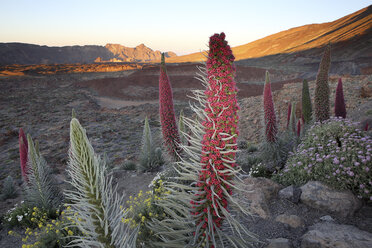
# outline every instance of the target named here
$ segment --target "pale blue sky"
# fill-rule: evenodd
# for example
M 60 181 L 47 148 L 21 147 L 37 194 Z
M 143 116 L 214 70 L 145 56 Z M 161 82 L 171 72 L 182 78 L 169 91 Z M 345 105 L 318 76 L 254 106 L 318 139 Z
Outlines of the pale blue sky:
M 274 0 L 269 1 L 261 0 L 256 1 L 250 0 L 189 0 L 185 1 L 169 0 L 108 0 L 104 1 L 90 0 L 0 0 L 0 42 L 21 42 L 53 46 L 76 45 L 104 45 L 108 43 L 117 43 L 131 47 L 143 43 L 154 50 L 167 51 L 174 51 L 179 55 L 204 50 L 208 41 L 208 37 L 217 32 L 225 32 L 230 45 L 234 46 L 241 45 L 274 33 L 294 27 L 314 23 L 329 22 L 368 6 L 372 1 L 362 0 Z

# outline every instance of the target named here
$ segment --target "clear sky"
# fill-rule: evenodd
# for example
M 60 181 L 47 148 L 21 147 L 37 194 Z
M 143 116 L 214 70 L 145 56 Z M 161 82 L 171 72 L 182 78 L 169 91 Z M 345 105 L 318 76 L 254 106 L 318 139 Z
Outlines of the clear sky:
M 101 0 L 0 0 L 0 42 L 21 42 L 53 46 L 78 45 L 104 45 L 108 43 L 116 43 L 131 47 L 134 47 L 142 43 L 154 50 L 167 51 L 173 51 L 180 55 L 205 50 L 208 41 L 208 37 L 217 32 L 225 32 L 230 45 L 234 46 L 241 45 L 280 31 L 307 24 L 329 22 L 368 6 L 372 2 L 368 0 L 223 0 L 187 0 L 183 1 L 175 0 Z

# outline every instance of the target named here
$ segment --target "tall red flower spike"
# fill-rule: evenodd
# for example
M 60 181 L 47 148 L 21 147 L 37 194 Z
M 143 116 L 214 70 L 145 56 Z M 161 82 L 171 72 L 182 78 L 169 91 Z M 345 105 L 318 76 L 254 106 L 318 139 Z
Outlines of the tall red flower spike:
M 300 137 L 301 131 L 301 120 L 299 119 L 297 123 L 297 136 Z
M 292 104 L 290 101 L 288 104 L 287 120 L 287 128 L 288 128 L 290 123 L 291 109 Z
M 24 132 L 22 128 L 20 128 L 19 133 L 19 149 L 20 157 L 21 173 L 23 178 L 26 183 L 28 182 L 28 175 L 27 177 L 28 170 L 27 166 L 28 156 L 28 144 L 27 139 Z
M 264 113 L 265 133 L 265 137 L 267 142 L 276 142 L 277 128 L 276 116 L 275 114 L 274 105 L 272 96 L 271 85 L 269 77 L 269 73 L 270 72 L 266 71 L 266 76 L 264 90 L 263 95 Z
M 230 47 L 225 40 L 225 33 L 210 36 L 207 67 L 208 88 L 205 90 L 206 102 L 205 112 L 207 116 L 202 124 L 205 131 L 202 142 L 201 164 L 202 168 L 197 185 L 199 190 L 196 196 L 200 200 L 192 201 L 193 209 L 192 214 L 195 216 L 197 225 L 201 226 L 199 233 L 210 238 L 211 228 L 220 227 L 224 218 L 222 208 L 226 209 L 228 203 L 226 193 L 232 195 L 230 181 L 233 175 L 226 173 L 228 167 L 234 168 L 237 166 L 235 162 L 235 150 L 237 149 L 238 123 L 238 117 L 237 113 L 239 109 L 236 96 L 237 92 L 236 84 L 234 80 L 235 70 L 233 63 L 235 59 L 233 55 Z M 214 227 L 208 225 L 212 222 Z
M 180 137 L 178 131 L 174 110 L 173 99 L 173 95 L 171 86 L 170 81 L 167 74 L 164 58 L 164 54 L 162 54 L 162 60 L 160 68 L 159 89 L 159 105 L 160 119 L 161 123 L 164 142 L 169 154 L 173 159 L 177 160 L 180 149 L 179 145 L 180 143 Z
M 334 108 L 335 116 L 338 117 L 346 118 L 346 107 L 344 99 L 343 88 L 342 81 L 340 77 L 336 90 L 335 99 L 335 104 Z
M 364 129 L 364 131 L 368 131 L 369 127 L 368 122 L 366 122 Z

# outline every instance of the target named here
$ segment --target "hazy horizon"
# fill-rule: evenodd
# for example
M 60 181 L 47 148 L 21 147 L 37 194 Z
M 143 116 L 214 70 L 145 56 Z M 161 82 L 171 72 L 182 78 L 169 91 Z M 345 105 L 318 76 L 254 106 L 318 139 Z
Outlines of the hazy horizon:
M 170 1 L 113 1 L 76 1 L 50 2 L 21 0 L 4 2 L 0 11 L 0 20 L 1 25 L 0 42 L 17 42 L 51 46 L 93 45 L 120 44 L 129 47 L 135 47 L 142 43 L 154 50 L 171 51 L 181 55 L 197 52 L 205 49 L 209 36 L 217 32 L 225 32 L 230 45 L 235 46 L 242 45 L 275 33 L 299 26 L 316 23 L 330 22 L 368 6 L 371 2 L 362 0 L 358 1 L 324 1 L 318 0 L 310 1 L 245 1 L 241 0 L 223 1 L 199 1 L 191 0 L 186 2 Z

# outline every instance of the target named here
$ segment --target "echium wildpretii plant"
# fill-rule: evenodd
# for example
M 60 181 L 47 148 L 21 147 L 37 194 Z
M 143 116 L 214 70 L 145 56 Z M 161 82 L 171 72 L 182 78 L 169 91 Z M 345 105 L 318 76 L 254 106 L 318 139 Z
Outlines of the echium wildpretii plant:
M 305 124 L 309 124 L 312 119 L 312 105 L 311 100 L 308 83 L 306 79 L 303 80 L 302 91 L 302 113 L 303 119 Z
M 168 153 L 172 159 L 177 160 L 180 152 L 180 139 L 179 135 L 176 121 L 175 117 L 173 101 L 173 95 L 169 77 L 168 77 L 165 65 L 164 52 L 162 58 L 160 69 L 159 86 L 159 104 L 160 120 L 162 129 L 162 133 L 164 141 L 165 146 L 168 151 Z
M 69 203 L 70 209 L 68 216 L 84 236 L 78 236 L 69 244 L 84 247 L 135 247 L 137 232 L 137 228 L 132 229 L 125 223 L 126 211 L 123 211 L 123 197 L 119 197 L 116 192 L 116 187 L 112 187 L 112 178 L 108 177 L 105 162 L 96 155 L 87 137 L 86 132 L 75 117 L 70 122 L 70 137 L 69 164 L 68 173 L 71 178 L 70 182 L 73 188 L 72 190 L 66 191 L 66 197 Z
M 24 185 L 25 195 L 25 202 L 28 206 L 33 207 L 37 207 L 53 215 L 55 211 L 59 208 L 62 201 L 62 197 L 57 187 L 54 183 L 54 179 L 52 175 L 52 169 L 50 168 L 41 154 L 39 150 L 38 143 L 35 145 L 30 135 L 28 133 L 27 137 L 28 149 L 28 153 L 27 166 L 28 170 L 27 173 L 28 183 Z
M 287 129 L 289 128 L 291 113 L 292 103 L 290 102 L 288 103 L 287 116 L 287 127 L 286 125 Z
M 283 165 L 286 159 L 289 147 L 292 142 L 292 133 L 288 131 L 288 138 L 284 139 L 278 135 L 278 123 L 276 117 L 269 76 L 269 72 L 266 72 L 265 84 L 264 88 L 263 97 L 263 103 L 264 115 L 263 122 L 264 130 L 263 141 L 260 146 L 260 159 L 263 165 L 261 167 L 263 172 L 269 174 L 275 170 Z M 287 127 L 291 126 L 289 119 L 287 122 Z M 293 106 L 289 105 L 289 110 L 293 110 Z
M 328 75 L 331 61 L 330 57 L 331 55 L 331 51 L 330 44 L 328 44 L 325 49 L 324 53 L 319 66 L 319 70 L 317 75 L 316 82 L 315 94 L 314 103 L 315 120 L 321 122 L 329 119 L 330 115 L 330 101 L 329 103 L 330 91 L 328 81 Z
M 336 90 L 335 99 L 334 113 L 335 111 L 335 117 L 339 117 L 346 118 L 346 107 L 344 99 L 343 88 L 342 81 L 340 77 Z
M 309 181 L 321 181 L 339 189 L 349 189 L 355 193 L 359 198 L 364 198 L 372 201 L 372 157 L 372 139 L 366 133 L 358 128 L 359 123 L 353 123 L 347 119 L 331 117 L 330 119 L 321 123 L 317 122 L 308 130 L 305 136 L 295 152 L 291 153 L 284 169 L 272 178 L 284 185 L 302 185 Z
M 139 161 L 139 168 L 137 168 L 141 171 L 145 171 L 151 169 L 155 166 L 156 166 L 155 151 L 154 143 L 153 143 L 150 126 L 149 123 L 147 116 L 145 119 L 142 141 L 140 154 Z
M 271 85 L 268 71 L 266 71 L 266 75 L 264 89 L 263 96 L 264 114 L 265 134 L 265 138 L 267 142 L 275 142 L 277 138 L 277 123 L 273 100 L 272 96 Z
M 289 122 L 289 132 L 293 132 L 294 135 L 296 132 L 296 112 L 295 114 L 296 108 L 296 102 L 292 102 L 291 107 L 291 112 Z
M 22 128 L 20 128 L 19 133 L 19 146 L 20 160 L 21 172 L 23 180 L 27 183 L 28 182 L 27 171 L 28 173 L 27 166 L 28 146 L 27 139 L 25 134 Z
M 296 131 L 297 133 L 297 137 L 300 137 L 301 133 L 301 119 L 298 119 L 297 123 L 297 127 Z
M 236 139 L 239 133 L 237 129 L 238 121 L 238 116 L 237 112 L 239 108 L 236 97 L 237 91 L 234 79 L 235 69 L 233 64 L 234 58 L 230 47 L 225 40 L 225 33 L 210 36 L 207 70 L 201 69 L 200 79 L 206 87 L 205 92 L 195 90 L 193 98 L 199 101 L 200 105 L 190 105 L 198 117 L 197 119 L 184 118 L 186 126 L 190 129 L 192 134 L 188 136 L 191 146 L 182 146 L 185 155 L 176 163 L 175 168 L 178 173 L 177 180 L 172 180 L 165 183 L 166 190 L 170 192 L 160 204 L 169 218 L 162 221 L 154 221 L 151 225 L 153 230 L 163 242 L 156 244 L 162 247 L 249 247 L 253 239 L 251 234 L 234 218 L 235 212 L 239 210 L 248 215 L 246 210 L 240 206 L 233 196 L 233 190 L 241 190 L 243 186 L 238 176 L 242 169 L 236 164 L 235 157 L 237 149 Z

